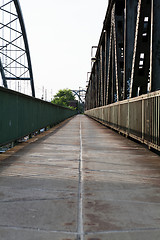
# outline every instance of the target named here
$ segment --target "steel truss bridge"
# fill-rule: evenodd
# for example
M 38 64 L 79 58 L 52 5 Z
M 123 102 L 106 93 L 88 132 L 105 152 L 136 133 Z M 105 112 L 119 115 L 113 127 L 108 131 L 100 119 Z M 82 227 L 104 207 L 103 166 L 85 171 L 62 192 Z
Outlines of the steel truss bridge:
M 142 141 L 148 145 L 160 150 L 160 89 L 160 25 L 159 20 L 160 2 L 157 0 L 110 0 L 98 46 L 96 54 L 93 60 L 92 68 L 86 94 L 86 114 L 99 120 L 117 130 Z
M 104 22 L 102 31 L 96 53 L 93 57 L 92 67 L 85 99 L 85 114 L 100 121 L 109 126 L 126 135 L 134 138 L 160 151 L 160 39 L 160 29 L 159 18 L 160 2 L 157 0 L 110 0 Z M 77 113 L 55 107 L 56 118 L 53 112 L 53 106 L 33 98 L 35 94 L 32 68 L 28 42 L 24 22 L 20 5 L 18 0 L 0 0 L 0 69 L 3 87 L 0 87 L 0 97 L 1 119 L 0 132 L 4 133 L 5 139 L 0 139 L 0 145 L 13 141 L 32 133 L 42 128 L 56 123 Z M 31 98 L 18 92 L 25 92 L 25 88 L 30 89 Z M 22 119 L 26 120 L 24 127 L 19 127 Z M 79 90 L 75 94 L 81 96 L 83 92 Z M 10 90 L 10 89 L 16 90 L 17 93 Z
M 3 86 L 17 91 L 26 93 L 26 88 L 30 89 L 28 94 L 34 97 L 35 93 L 32 68 L 30 55 L 28 42 L 22 13 L 19 1 L 17 0 L 0 0 L 0 69 Z

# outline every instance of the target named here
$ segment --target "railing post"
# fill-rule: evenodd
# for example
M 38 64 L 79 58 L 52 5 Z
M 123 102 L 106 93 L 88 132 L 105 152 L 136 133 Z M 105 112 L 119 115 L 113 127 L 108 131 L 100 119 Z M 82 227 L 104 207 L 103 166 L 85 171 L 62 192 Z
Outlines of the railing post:
M 128 134 L 129 136 L 130 130 L 130 112 L 129 103 L 129 99 L 128 102 L 128 119 L 127 117 L 128 123 L 127 121 Z
M 145 124 L 145 118 L 144 114 L 145 116 L 144 104 L 144 100 L 142 97 L 142 139 L 144 142 L 144 134 L 145 128 L 144 130 Z

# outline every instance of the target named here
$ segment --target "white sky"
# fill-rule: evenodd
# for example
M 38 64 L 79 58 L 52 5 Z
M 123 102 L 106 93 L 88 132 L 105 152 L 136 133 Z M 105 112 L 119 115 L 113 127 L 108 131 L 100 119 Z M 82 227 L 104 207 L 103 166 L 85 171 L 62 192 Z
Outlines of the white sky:
M 108 4 L 108 0 L 27 0 L 20 0 L 23 15 L 27 33 L 29 44 L 36 92 L 36 97 L 41 97 L 42 93 L 42 87 L 46 88 L 48 101 L 51 97 L 51 90 L 53 95 L 56 94 L 59 89 L 67 88 L 72 89 L 79 89 L 79 87 L 86 88 L 87 72 L 90 72 L 91 68 L 91 47 L 98 45 L 99 40 Z

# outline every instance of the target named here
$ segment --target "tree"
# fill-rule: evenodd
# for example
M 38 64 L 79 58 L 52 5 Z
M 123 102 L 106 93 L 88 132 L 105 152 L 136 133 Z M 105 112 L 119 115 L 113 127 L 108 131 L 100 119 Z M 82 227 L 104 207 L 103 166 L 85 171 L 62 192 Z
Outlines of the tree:
M 51 102 L 54 104 L 66 107 L 69 107 L 69 103 L 70 101 L 74 101 L 75 99 L 75 97 L 70 89 L 62 89 L 61 91 L 60 89 L 56 95 L 55 94 L 53 100 Z

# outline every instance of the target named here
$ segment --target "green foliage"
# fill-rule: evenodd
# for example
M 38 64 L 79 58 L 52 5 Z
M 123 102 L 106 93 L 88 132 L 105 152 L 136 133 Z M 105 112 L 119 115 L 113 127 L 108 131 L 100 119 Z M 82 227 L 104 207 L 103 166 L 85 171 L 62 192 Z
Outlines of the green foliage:
M 71 101 L 75 100 L 75 97 L 70 89 L 62 89 L 61 91 L 60 89 L 56 95 L 55 94 L 53 100 L 51 102 L 54 104 L 62 106 L 72 108 L 70 109 L 74 109 L 74 108 L 69 106 L 69 101 Z

